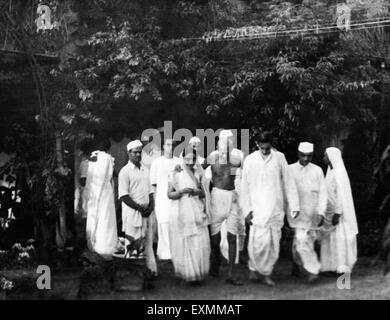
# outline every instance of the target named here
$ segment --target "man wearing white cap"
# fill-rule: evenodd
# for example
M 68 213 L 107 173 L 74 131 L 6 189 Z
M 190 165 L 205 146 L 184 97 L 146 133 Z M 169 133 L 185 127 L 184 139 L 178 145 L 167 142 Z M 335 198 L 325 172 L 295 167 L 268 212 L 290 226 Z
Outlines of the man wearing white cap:
M 200 150 L 201 140 L 197 137 L 195 136 L 190 139 L 189 144 L 196 152 L 197 157 L 197 161 L 200 165 L 204 165 L 203 164 L 205 160 L 206 159 L 201 156 L 200 155 Z
M 233 133 L 229 130 L 222 130 L 219 136 L 218 149 L 209 155 L 205 164 L 211 166 L 212 181 L 211 202 L 211 257 L 211 267 L 210 274 L 218 277 L 221 257 L 220 245 L 221 241 L 221 225 L 226 221 L 228 247 L 229 265 L 228 277 L 226 282 L 235 285 L 242 285 L 242 282 L 233 277 L 233 270 L 236 258 L 237 250 L 237 236 L 241 234 L 244 230 L 244 220 L 239 205 L 239 198 L 235 186 L 237 171 L 242 165 L 244 156 L 240 150 L 233 148 Z
M 275 284 L 271 277 L 274 266 L 278 260 L 279 254 L 281 234 L 281 229 L 284 223 L 285 209 L 284 205 L 286 199 L 289 205 L 291 211 L 288 213 L 295 217 L 299 214 L 299 198 L 294 181 L 289 172 L 287 162 L 284 155 L 280 152 L 276 151 L 272 148 L 272 135 L 268 132 L 263 132 L 256 140 L 259 150 L 253 152 L 244 161 L 241 185 L 241 201 L 246 221 L 250 227 L 248 245 L 249 262 L 248 265 L 250 272 L 249 276 L 251 280 L 260 281 L 269 286 L 274 286 Z
M 289 168 L 295 181 L 299 195 L 300 207 L 300 214 L 295 220 L 288 216 L 288 220 L 290 225 L 295 231 L 293 243 L 293 258 L 294 262 L 293 269 L 293 275 L 305 275 L 310 283 L 317 279 L 321 266 L 317 255 L 314 249 L 314 244 L 318 227 L 323 224 L 327 201 L 327 194 L 326 185 L 322 169 L 318 166 L 311 163 L 313 152 L 313 144 L 306 142 L 300 142 L 298 149 L 298 156 L 299 160 L 295 163 L 290 165 Z
M 127 164 L 120 170 L 118 180 L 119 184 L 118 191 L 118 196 L 122 204 L 122 230 L 125 234 L 127 251 L 127 255 L 143 253 L 145 246 L 147 227 L 147 219 L 153 210 L 154 204 L 150 182 L 148 169 L 141 163 L 141 156 L 143 144 L 138 140 L 133 140 L 127 146 L 129 160 Z
M 150 171 L 150 179 L 153 190 L 155 202 L 155 211 L 157 222 L 158 235 L 157 254 L 158 258 L 162 260 L 170 260 L 171 256 L 169 240 L 169 216 L 171 205 L 171 201 L 168 197 L 168 185 L 169 177 L 176 165 L 180 163 L 179 159 L 177 157 L 173 157 L 173 139 L 165 139 L 163 147 L 163 155 L 155 159 L 152 163 Z

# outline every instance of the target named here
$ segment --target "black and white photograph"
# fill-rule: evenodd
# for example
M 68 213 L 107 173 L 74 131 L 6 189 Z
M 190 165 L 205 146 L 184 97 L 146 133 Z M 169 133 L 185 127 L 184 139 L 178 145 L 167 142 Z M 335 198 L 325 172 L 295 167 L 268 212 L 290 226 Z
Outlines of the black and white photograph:
M 14 300 L 132 300 L 144 319 L 197 317 L 204 315 L 237 318 L 250 312 L 245 301 L 262 300 L 390 300 L 390 1 L 383 0 L 0 0 L 0 301 Z

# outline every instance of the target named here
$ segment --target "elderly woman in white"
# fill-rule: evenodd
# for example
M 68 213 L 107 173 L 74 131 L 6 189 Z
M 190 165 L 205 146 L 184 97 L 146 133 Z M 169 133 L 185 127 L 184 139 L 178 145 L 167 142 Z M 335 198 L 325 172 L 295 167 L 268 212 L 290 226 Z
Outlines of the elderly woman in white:
M 87 198 L 86 202 L 87 210 L 87 222 L 86 226 L 87 244 L 89 249 L 108 259 L 111 259 L 111 254 L 114 253 L 117 241 L 116 212 L 115 214 L 114 193 L 113 182 L 112 178 L 113 174 L 114 160 L 107 152 L 110 146 L 109 140 L 103 140 L 98 150 L 93 152 L 89 162 L 86 183 L 86 192 Z
M 342 158 L 341 151 L 337 148 L 332 147 L 325 150 L 324 160 L 328 167 L 326 175 L 326 180 L 328 195 L 327 207 L 325 216 L 324 233 L 321 243 L 321 271 L 326 272 L 348 273 L 352 272 L 353 267 L 357 260 L 357 244 L 356 237 L 358 230 L 355 211 L 349 178 Z
M 210 263 L 210 240 L 208 230 L 208 217 L 206 213 L 204 199 L 205 193 L 202 184 L 203 174 L 203 170 L 200 165 L 196 162 L 196 154 L 191 147 L 187 147 L 181 158 L 181 163 L 176 166 L 175 170 L 171 173 L 168 188 L 168 197 L 172 200 L 171 215 L 169 224 L 171 240 L 171 254 L 176 276 L 190 283 L 197 283 L 203 280 L 209 271 Z

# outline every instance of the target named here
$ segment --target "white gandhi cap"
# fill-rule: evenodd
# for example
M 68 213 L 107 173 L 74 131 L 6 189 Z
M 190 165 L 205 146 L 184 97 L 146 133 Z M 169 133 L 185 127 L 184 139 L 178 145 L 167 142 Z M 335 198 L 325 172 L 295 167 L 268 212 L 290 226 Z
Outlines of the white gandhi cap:
M 135 140 L 131 141 L 131 142 L 127 144 L 127 150 L 129 151 L 135 148 L 139 147 L 143 147 L 143 145 L 141 141 L 139 140 Z
M 306 142 L 301 142 L 299 145 L 298 150 L 299 152 L 306 153 L 313 153 L 314 147 L 312 143 Z
M 189 144 L 201 143 L 201 140 L 197 137 L 196 136 L 192 137 L 189 141 Z
M 233 135 L 233 134 L 231 130 L 222 130 L 219 135 L 219 138 L 222 139 L 226 139 L 234 136 Z

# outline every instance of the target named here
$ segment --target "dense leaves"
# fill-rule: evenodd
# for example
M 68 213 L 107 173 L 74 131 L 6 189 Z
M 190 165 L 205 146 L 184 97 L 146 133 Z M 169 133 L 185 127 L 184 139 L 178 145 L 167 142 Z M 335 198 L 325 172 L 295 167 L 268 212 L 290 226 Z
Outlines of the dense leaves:
M 366 198 L 371 170 L 380 153 L 389 141 L 387 95 L 389 79 L 388 65 L 389 31 L 387 27 L 360 30 L 305 33 L 304 30 L 338 23 L 336 1 L 253 1 L 235 0 L 181 1 L 130 1 L 126 0 L 72 1 L 48 1 L 56 26 L 50 30 L 36 32 L 34 15 L 37 1 L 30 1 L 27 7 L 16 1 L 11 11 L 8 1 L 1 1 L 3 12 L 1 38 L 7 49 L 29 50 L 33 53 L 57 54 L 61 59 L 58 66 L 41 63 L 31 63 L 40 105 L 28 115 L 40 134 L 40 140 L 32 145 L 47 151 L 35 156 L 33 162 L 21 161 L 28 170 L 31 191 L 41 189 L 48 201 L 47 211 L 57 207 L 64 183 L 70 180 L 70 162 L 59 167 L 56 161 L 55 134 L 60 134 L 68 153 L 65 159 L 72 159 L 73 142 L 92 138 L 93 134 L 107 127 L 112 115 L 124 104 L 126 113 L 131 115 L 131 124 L 135 132 L 162 123 L 165 118 L 164 108 L 170 110 L 171 114 L 179 113 L 185 107 L 194 118 L 206 119 L 214 126 L 258 129 L 271 128 L 278 136 L 278 147 L 285 151 L 292 147 L 295 154 L 295 145 L 298 139 L 313 140 L 319 148 L 332 144 L 339 144 L 354 130 L 360 134 L 356 136 L 372 157 L 350 155 L 354 189 Z M 292 32 L 274 37 L 263 37 L 255 40 L 206 42 L 201 39 L 204 34 L 211 31 L 245 27 L 255 25 Z M 351 24 L 386 17 L 389 9 L 386 1 L 347 0 L 346 4 L 351 8 Z M 0 73 L 0 85 L 20 83 L 25 75 L 5 71 Z

